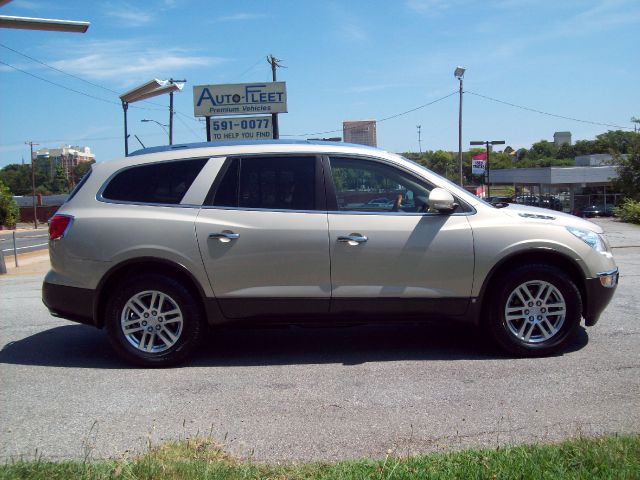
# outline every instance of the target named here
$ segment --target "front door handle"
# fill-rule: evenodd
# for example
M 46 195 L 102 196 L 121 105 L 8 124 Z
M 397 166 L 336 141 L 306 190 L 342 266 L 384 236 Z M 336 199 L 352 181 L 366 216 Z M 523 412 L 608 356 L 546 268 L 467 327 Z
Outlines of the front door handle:
M 232 240 L 237 239 L 241 236 L 240 235 L 239 233 L 235 233 L 231 231 L 222 231 L 224 232 L 217 233 L 213 233 L 209 234 L 209 239 L 216 239 L 223 243 L 226 243 L 231 241 Z
M 367 242 L 368 238 L 365 236 L 360 234 L 354 233 L 356 234 L 351 234 L 347 236 L 340 236 L 337 238 L 338 242 L 348 243 L 350 245 L 355 246 L 361 243 Z

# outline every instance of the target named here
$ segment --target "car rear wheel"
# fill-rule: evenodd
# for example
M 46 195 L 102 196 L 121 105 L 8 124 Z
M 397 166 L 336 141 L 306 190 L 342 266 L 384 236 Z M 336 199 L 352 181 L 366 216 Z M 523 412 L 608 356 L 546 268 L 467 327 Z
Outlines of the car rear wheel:
M 520 356 L 539 356 L 551 354 L 560 351 L 574 336 L 581 321 L 582 304 L 580 292 L 573 281 L 562 271 L 550 265 L 539 264 L 523 266 L 512 271 L 500 279 L 499 286 L 493 299 L 489 321 L 489 326 L 493 337 L 504 350 Z
M 206 328 L 196 300 L 189 290 L 173 279 L 155 274 L 139 275 L 128 281 L 113 294 L 107 303 L 106 316 L 106 325 L 110 341 L 121 358 L 136 365 L 161 367 L 174 365 L 185 360 L 199 344 Z

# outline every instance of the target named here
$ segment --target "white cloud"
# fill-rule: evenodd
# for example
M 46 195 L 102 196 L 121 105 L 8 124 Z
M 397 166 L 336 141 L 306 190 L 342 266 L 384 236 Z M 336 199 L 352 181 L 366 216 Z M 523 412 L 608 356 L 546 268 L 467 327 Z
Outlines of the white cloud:
M 42 10 L 45 8 L 49 9 L 51 7 L 45 3 L 29 0 L 16 0 L 10 3 L 12 7 L 24 9 L 29 10 Z
M 217 21 L 222 22 L 235 22 L 256 20 L 265 18 L 269 17 L 265 14 L 251 13 L 239 13 L 234 15 L 223 16 L 216 18 Z
M 163 49 L 151 46 L 142 41 L 136 40 L 118 40 L 114 41 L 93 41 L 83 45 L 66 44 L 65 48 L 55 50 L 67 52 L 67 58 L 49 62 L 52 66 L 84 78 L 99 80 L 112 80 L 121 85 L 133 83 L 139 80 L 145 80 L 148 76 L 165 77 L 180 75 L 180 71 L 190 67 L 210 66 L 222 64 L 226 60 L 219 57 L 203 56 L 195 54 L 191 50 L 178 47 Z
M 333 34 L 339 37 L 343 41 L 351 43 L 355 43 L 362 44 L 370 40 L 369 32 L 364 27 L 360 16 L 352 14 L 347 8 L 349 6 L 345 4 L 330 4 L 329 9 L 334 25 Z
M 103 5 L 103 10 L 105 15 L 112 17 L 120 21 L 116 26 L 132 27 L 136 27 L 149 24 L 154 18 L 149 10 L 143 10 L 130 4 L 125 2 L 111 3 L 110 2 Z
M 368 93 L 380 91 L 390 89 L 395 89 L 411 87 L 415 87 L 415 84 L 401 83 L 388 83 L 384 84 L 380 84 L 364 85 L 349 87 L 341 91 L 344 93 L 351 94 L 351 93 L 355 94 Z
M 409 9 L 420 14 L 428 16 L 437 16 L 465 2 L 462 0 L 407 0 L 406 5 Z

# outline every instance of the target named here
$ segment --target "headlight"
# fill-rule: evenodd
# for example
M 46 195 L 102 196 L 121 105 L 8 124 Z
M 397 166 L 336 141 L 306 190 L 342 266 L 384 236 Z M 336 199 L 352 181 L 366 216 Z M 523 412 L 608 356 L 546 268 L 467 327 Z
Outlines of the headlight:
M 573 227 L 565 227 L 569 232 L 583 241 L 591 247 L 597 251 L 602 253 L 607 252 L 608 248 L 604 239 L 601 235 L 589 230 L 585 230 Z

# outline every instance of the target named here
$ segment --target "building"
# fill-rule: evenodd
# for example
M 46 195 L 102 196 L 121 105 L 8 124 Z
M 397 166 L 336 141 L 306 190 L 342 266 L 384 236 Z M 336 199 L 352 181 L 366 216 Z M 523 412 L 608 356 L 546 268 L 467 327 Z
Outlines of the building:
M 576 166 L 605 166 L 613 164 L 613 159 L 612 155 L 608 154 L 591 154 L 587 155 L 581 155 L 575 157 L 575 162 Z M 626 159 L 627 155 L 624 154 L 620 156 Z
M 566 144 L 567 145 L 572 145 L 572 143 L 571 132 L 566 131 L 564 132 L 555 132 L 554 135 L 554 143 L 556 147 L 559 147 Z
M 71 170 L 80 163 L 95 161 L 95 156 L 91 151 L 89 147 L 83 147 L 67 145 L 63 145 L 59 148 L 53 148 L 51 149 L 45 148 L 35 151 L 33 159 L 37 168 L 47 171 L 50 178 L 54 178 L 57 167 L 61 166 L 65 176 L 68 180 Z
M 377 147 L 376 120 L 361 120 L 357 121 L 343 121 L 343 136 L 345 142 L 350 143 L 365 145 L 373 147 Z
M 551 205 L 554 209 L 572 213 L 590 205 L 614 206 L 619 203 L 622 196 L 613 189 L 612 180 L 618 177 L 616 166 L 611 165 L 589 166 L 581 166 L 577 165 L 570 167 L 544 167 L 503 169 L 491 170 L 489 181 L 491 185 L 510 185 L 515 188 L 516 196 L 526 200 L 522 203 L 537 204 L 541 207 Z

